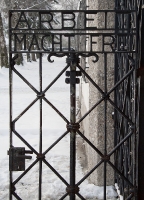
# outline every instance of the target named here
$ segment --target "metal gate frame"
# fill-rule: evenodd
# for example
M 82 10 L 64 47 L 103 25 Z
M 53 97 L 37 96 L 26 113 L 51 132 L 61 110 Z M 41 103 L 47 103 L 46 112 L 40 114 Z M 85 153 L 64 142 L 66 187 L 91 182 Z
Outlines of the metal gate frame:
M 139 99 L 138 90 L 139 88 L 137 76 L 137 70 L 139 67 L 139 50 L 139 20 L 140 13 L 138 8 L 141 8 L 141 4 L 137 7 L 137 1 L 135 0 L 132 2 L 126 1 L 126 4 L 117 1 L 115 10 L 98 10 L 88 11 L 84 10 L 78 11 L 59 11 L 19 10 L 13 10 L 9 11 L 9 38 L 10 88 L 10 147 L 9 151 L 10 163 L 10 194 L 9 199 L 12 200 L 13 195 L 17 200 L 21 200 L 21 199 L 16 192 L 16 185 L 25 174 L 37 163 L 39 163 L 39 194 L 38 199 L 41 200 L 42 190 L 41 191 L 42 175 L 42 162 L 44 162 L 59 178 L 66 186 L 66 193 L 59 199 L 62 200 L 69 195 L 71 200 L 75 200 L 77 195 L 80 199 L 85 199 L 80 193 L 79 188 L 80 184 L 96 169 L 104 162 L 104 200 L 106 200 L 106 172 L 107 164 L 111 166 L 115 172 L 115 180 L 120 188 L 121 193 L 126 200 L 130 199 L 140 199 L 140 195 L 144 197 L 142 193 L 137 197 L 138 191 L 138 149 L 139 121 L 138 117 L 139 111 Z M 66 34 L 70 37 L 74 35 L 86 35 L 86 29 L 90 31 L 96 31 L 104 37 L 105 34 L 110 35 L 114 40 L 114 48 L 110 51 L 104 52 L 104 45 L 106 45 L 103 40 L 103 51 L 92 51 L 92 47 L 89 51 L 74 51 L 70 47 L 70 42 L 67 51 L 63 51 L 60 40 L 60 47 L 59 51 L 55 50 L 54 45 L 53 45 L 52 49 L 38 49 L 36 52 L 40 55 L 39 64 L 40 90 L 39 91 L 26 80 L 15 68 L 15 62 L 18 57 L 18 54 L 25 53 L 36 53 L 31 48 L 32 45 L 38 45 L 36 40 L 32 39 L 32 43 L 27 51 L 25 44 L 23 50 L 17 49 L 17 42 L 20 43 L 25 39 L 25 36 L 21 41 L 17 35 L 25 34 L 32 35 L 36 38 L 35 34 L 40 34 L 38 31 L 47 31 L 40 27 L 37 31 L 36 33 L 31 33 L 30 30 L 36 30 L 29 27 L 24 29 L 22 28 L 18 28 L 18 23 L 23 22 L 27 23 L 25 12 L 43 13 L 44 14 L 49 13 L 52 17 L 52 13 L 59 12 L 62 14 L 71 14 L 75 16 L 74 12 L 84 13 L 84 15 L 103 12 L 106 18 L 108 12 L 115 12 L 116 24 L 114 29 L 107 29 L 107 25 L 102 29 L 97 29 L 85 27 L 75 29 L 75 26 L 68 28 L 63 25 L 61 29 L 53 29 L 50 27 L 53 32 L 67 30 L 71 31 L 75 30 L 76 33 Z M 83 135 L 80 130 L 80 124 L 101 102 L 105 102 L 105 109 L 108 101 L 115 109 L 114 115 L 115 129 L 115 142 L 113 150 L 107 153 L 105 148 L 105 155 Z M 111 53 L 115 54 L 115 84 L 110 91 L 103 91 L 86 72 L 79 64 L 79 56 L 88 57 L 94 56 L 95 58 L 94 62 L 98 62 L 98 53 Z M 44 152 L 42 152 L 42 102 L 44 101 L 56 111 L 59 116 L 67 123 L 67 131 Z M 22 117 L 33 104 L 39 100 L 40 108 L 40 133 L 39 138 L 40 147 L 38 152 L 18 133 L 15 127 L 16 122 Z M 76 77 L 81 76 L 82 73 L 94 87 L 101 93 L 102 97 L 80 120 L 76 121 L 75 114 L 75 86 L 80 80 Z M 60 111 L 45 97 L 45 93 L 70 66 L 70 71 L 65 73 L 68 77 L 66 83 L 70 84 L 71 108 L 71 115 L 70 120 L 66 119 Z M 69 183 L 51 166 L 49 162 L 45 160 L 45 155 L 70 131 L 70 181 Z M 75 174 L 76 134 L 82 137 L 86 143 L 90 145 L 101 158 L 94 168 L 87 173 L 77 184 L 75 180 Z M 24 109 L 20 115 L 13 119 L 12 112 L 12 74 L 15 73 L 33 90 L 36 95 L 35 99 L 28 107 Z M 42 88 L 42 53 L 48 53 L 48 61 L 52 63 L 51 56 L 55 56 L 60 57 L 67 56 L 67 65 L 58 75 L 46 88 L 43 92 Z M 13 137 L 14 133 L 30 150 L 26 151 L 22 148 L 13 147 Z M 31 156 L 25 156 L 26 153 L 34 153 L 36 156 L 36 160 L 25 170 L 25 159 L 29 159 Z M 19 18 L 17 24 L 14 28 L 11 21 L 13 13 L 19 14 Z M 25 171 L 15 180 L 13 180 L 13 171 Z M 111 100 L 110 96 L 112 92 L 115 92 L 115 101 Z M 113 164 L 110 160 L 113 153 L 115 156 L 115 163 Z M 47 33 L 53 37 L 58 33 Z M 105 129 L 105 141 L 107 136 L 107 132 Z M 88 20 L 92 20 L 85 18 L 85 25 Z M 105 33 L 106 30 L 114 32 Z M 87 33 L 92 37 L 93 33 Z M 105 73 L 105 84 L 107 78 Z M 64 33 L 60 33 L 61 38 Z M 122 91 L 121 95 L 118 91 Z M 126 158 L 128 158 L 128 162 L 126 162 Z M 12 47 L 14 43 L 14 49 Z M 142 114 L 140 111 L 140 117 Z

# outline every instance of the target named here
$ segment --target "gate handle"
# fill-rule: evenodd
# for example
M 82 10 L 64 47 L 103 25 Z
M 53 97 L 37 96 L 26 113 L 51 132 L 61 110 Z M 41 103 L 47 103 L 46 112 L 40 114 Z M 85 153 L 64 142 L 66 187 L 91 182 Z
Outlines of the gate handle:
M 31 159 L 32 159 L 32 156 L 29 156 L 17 154 L 16 157 L 18 158 Z M 33 152 L 29 150 L 25 150 L 25 153 L 29 154 L 33 154 Z
M 28 154 L 33 154 L 33 152 L 29 150 L 25 150 L 25 153 Z
M 31 159 L 32 159 L 32 156 L 19 155 L 19 154 L 15 156 L 18 158 Z

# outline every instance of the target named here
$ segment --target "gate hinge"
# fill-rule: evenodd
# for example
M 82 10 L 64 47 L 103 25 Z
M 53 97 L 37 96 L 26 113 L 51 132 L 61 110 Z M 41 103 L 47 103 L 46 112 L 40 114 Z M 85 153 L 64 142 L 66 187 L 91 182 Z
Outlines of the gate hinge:
M 25 171 L 25 159 L 30 159 L 33 157 L 31 156 L 27 156 L 24 154 L 33 154 L 33 152 L 29 150 L 25 150 L 25 147 L 11 147 L 8 152 L 9 158 L 9 170 L 12 171 Z

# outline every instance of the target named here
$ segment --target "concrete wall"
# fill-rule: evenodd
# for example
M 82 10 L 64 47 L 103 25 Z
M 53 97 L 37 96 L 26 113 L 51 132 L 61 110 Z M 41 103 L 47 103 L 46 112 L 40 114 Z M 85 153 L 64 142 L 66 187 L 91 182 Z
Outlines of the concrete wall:
M 86 137 L 104 154 L 104 147 L 105 131 L 106 129 L 107 140 L 106 138 L 107 152 L 111 150 L 114 145 L 114 138 L 113 121 L 112 116 L 113 108 L 108 102 L 106 108 L 106 122 L 105 124 L 104 114 L 105 110 L 104 109 L 104 102 L 103 102 L 95 108 L 83 121 L 81 124 L 81 130 Z M 98 90 L 87 80 L 85 82 L 83 78 L 83 81 L 81 82 L 80 97 L 81 116 L 83 116 L 102 96 Z M 103 90 L 105 90 L 105 80 L 104 76 L 105 72 L 104 67 L 104 54 L 99 54 L 99 60 L 97 63 L 93 63 L 91 58 L 88 59 L 88 63 L 85 64 L 89 66 L 87 72 L 99 86 Z M 90 171 L 101 159 L 99 155 L 84 141 L 85 150 L 87 165 L 87 171 Z M 114 58 L 113 54 L 105 54 L 107 61 L 106 66 L 107 80 L 107 91 L 114 85 Z M 114 9 L 114 0 L 88 0 L 88 9 L 93 10 Z M 95 183 L 93 184 L 101 186 L 104 184 L 103 175 L 104 168 L 102 163 L 92 174 L 89 178 L 90 182 Z M 107 165 L 107 185 L 111 185 L 114 184 L 114 173 L 112 169 Z M 96 19 L 95 18 L 96 22 L 100 27 L 103 23 L 103 15 L 99 14 Z M 114 16 L 112 13 L 109 17 L 108 26 L 114 27 Z M 94 50 L 100 49 L 102 42 L 100 38 L 96 40 L 97 44 L 94 48 Z M 93 21 L 88 21 L 89 25 L 92 26 Z M 89 18 L 93 18 L 93 16 L 89 15 Z M 113 95 L 111 95 L 111 99 L 113 99 Z M 111 157 L 111 162 L 113 159 Z

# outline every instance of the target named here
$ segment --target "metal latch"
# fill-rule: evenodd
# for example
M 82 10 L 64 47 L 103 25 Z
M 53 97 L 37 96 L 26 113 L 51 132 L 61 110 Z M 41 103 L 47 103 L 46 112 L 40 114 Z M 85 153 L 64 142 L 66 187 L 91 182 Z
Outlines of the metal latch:
M 25 159 L 30 159 L 33 157 L 31 156 L 27 156 L 24 154 L 33 154 L 33 152 L 29 150 L 25 150 L 25 147 L 11 147 L 8 152 L 9 158 L 9 170 L 12 171 L 25 171 Z

